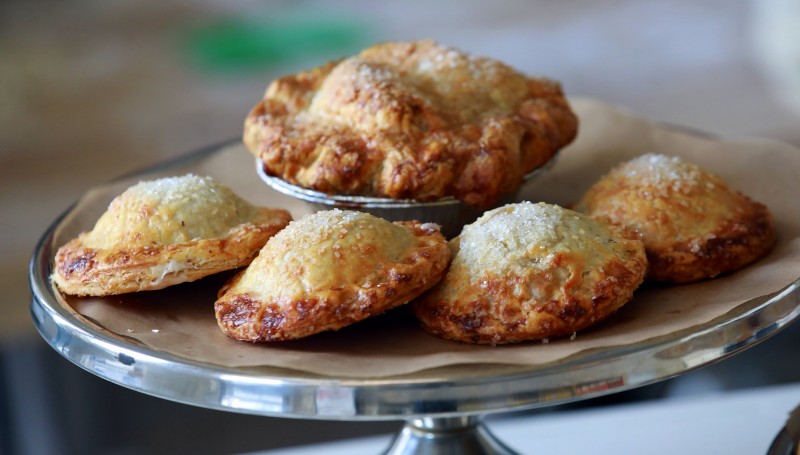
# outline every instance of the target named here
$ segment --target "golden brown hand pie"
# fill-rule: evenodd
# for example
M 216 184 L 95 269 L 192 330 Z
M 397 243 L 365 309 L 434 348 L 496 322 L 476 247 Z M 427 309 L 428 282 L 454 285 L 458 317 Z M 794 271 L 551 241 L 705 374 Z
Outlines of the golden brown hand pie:
M 315 213 L 292 223 L 269 241 L 249 267 L 233 278 L 221 292 L 215 307 L 217 320 L 222 330 L 230 337 L 250 341 L 270 341 L 294 339 L 329 330 L 336 330 L 405 303 L 426 290 L 440 279 L 450 262 L 450 252 L 436 225 L 407 222 L 394 223 L 360 212 L 334 210 Z
M 271 236 L 286 226 L 292 218 L 286 210 L 255 207 L 209 177 L 191 175 L 139 182 L 114 199 L 91 231 L 83 233 L 60 248 L 55 257 L 55 270 L 52 278 L 60 290 L 68 294 L 100 296 L 159 289 L 175 284 L 192 281 L 219 272 L 247 265 Z
M 428 41 L 380 44 L 364 50 L 359 55 L 276 80 L 268 88 L 263 99 L 252 110 L 245 121 L 244 141 L 251 152 L 263 161 L 266 172 L 294 184 L 330 194 L 355 194 L 403 199 L 430 200 L 452 195 L 471 205 L 484 207 L 520 186 L 523 175 L 546 163 L 559 149 L 574 140 L 578 122 L 558 84 L 550 80 L 530 78 L 493 59 L 477 57 Z
M 513 343 L 536 339 L 548 339 L 572 334 L 604 319 L 631 299 L 633 292 L 643 280 L 646 268 L 646 259 L 643 245 L 632 232 L 600 223 L 584 215 L 554 205 L 523 202 L 494 209 L 464 228 L 460 235 L 449 243 L 455 255 L 447 275 L 438 285 L 411 305 L 425 330 L 442 337 L 468 343 L 493 344 Z
M 575 209 L 598 219 L 631 228 L 639 232 L 645 245 L 649 261 L 648 280 L 686 283 L 708 278 L 739 269 L 769 252 L 777 238 L 772 217 L 766 207 L 731 189 L 718 177 L 683 159 L 659 154 L 646 154 L 618 166 L 598 181 L 583 197 Z

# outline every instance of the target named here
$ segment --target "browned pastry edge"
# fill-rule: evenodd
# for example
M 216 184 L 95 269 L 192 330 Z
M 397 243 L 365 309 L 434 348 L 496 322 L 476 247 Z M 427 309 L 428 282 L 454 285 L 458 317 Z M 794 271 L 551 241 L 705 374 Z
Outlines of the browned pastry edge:
M 201 239 L 178 244 L 146 246 L 141 248 L 123 249 L 112 251 L 85 247 L 80 237 L 70 241 L 58 250 L 54 259 L 53 281 L 62 292 L 73 295 L 86 296 L 113 295 L 139 291 L 160 289 L 183 282 L 190 282 L 221 271 L 233 269 L 247 265 L 271 236 L 283 229 L 291 220 L 291 215 L 284 209 L 262 209 L 262 215 L 271 221 L 267 223 L 257 225 L 248 223 L 233 228 L 224 239 Z M 176 263 L 174 267 L 169 266 L 170 261 Z
M 324 331 L 337 330 L 407 303 L 439 281 L 450 263 L 450 254 L 444 238 L 439 231 L 427 228 L 424 223 L 412 222 L 395 222 L 412 230 L 419 243 L 412 253 L 387 269 L 384 281 L 367 286 L 362 283 L 343 283 L 334 289 L 322 290 L 297 301 L 263 301 L 248 293 L 232 295 L 231 290 L 243 275 L 244 271 L 237 274 L 220 290 L 215 307 L 215 314 L 220 327 L 229 337 L 244 341 L 261 342 L 297 339 Z
M 504 277 L 489 277 L 480 285 L 473 285 L 463 291 L 465 296 L 460 305 L 467 307 L 470 311 L 455 313 L 450 312 L 450 302 L 426 298 L 418 299 L 412 307 L 424 330 L 436 336 L 455 341 L 472 344 L 487 344 L 492 345 L 509 344 L 541 339 L 548 340 L 569 336 L 599 322 L 615 312 L 631 299 L 634 291 L 642 282 L 647 263 L 643 260 L 632 267 L 617 261 L 608 263 L 604 269 L 607 277 L 596 282 L 588 293 L 568 293 L 565 298 L 533 303 L 528 315 L 521 311 L 522 307 L 508 290 L 525 280 L 539 280 L 546 281 L 552 279 L 547 273 L 525 277 L 514 276 Z M 496 302 L 502 300 L 518 303 L 514 305 L 504 304 L 505 310 L 499 314 Z M 573 277 L 564 287 L 568 289 L 576 286 L 577 277 Z M 536 319 L 535 323 L 526 322 L 525 319 Z
M 665 247 L 645 245 L 649 264 L 647 280 L 680 283 L 686 283 L 698 281 L 738 270 L 768 254 L 777 240 L 777 236 L 772 215 L 764 204 L 753 201 L 740 193 L 745 208 L 734 217 L 704 237 L 691 239 L 687 241 L 675 242 Z

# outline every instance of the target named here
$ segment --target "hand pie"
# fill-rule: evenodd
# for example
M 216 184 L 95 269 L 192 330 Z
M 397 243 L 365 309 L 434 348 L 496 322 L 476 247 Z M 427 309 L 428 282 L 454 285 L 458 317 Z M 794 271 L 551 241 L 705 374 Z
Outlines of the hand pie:
M 100 296 L 159 289 L 178 283 L 193 281 L 208 275 L 247 265 L 271 236 L 286 226 L 292 218 L 286 210 L 255 207 L 209 177 L 187 175 L 137 183 L 114 199 L 91 231 L 83 233 L 60 248 L 55 257 L 55 269 L 52 278 L 61 291 L 68 294 Z
M 407 43 L 393 42 L 375 45 L 355 56 L 273 81 L 246 119 L 243 140 L 251 152 L 263 161 L 266 172 L 290 183 L 330 194 L 350 194 L 427 201 L 452 195 L 473 206 L 486 207 L 503 195 L 517 189 L 524 175 L 547 162 L 557 151 L 575 138 L 578 122 L 556 81 L 526 77 L 505 64 L 489 58 L 473 56 L 428 40 Z
M 448 273 L 438 285 L 412 304 L 412 309 L 426 331 L 441 337 L 466 343 L 501 344 L 567 336 L 598 322 L 627 303 L 644 278 L 646 259 L 642 243 L 631 233 L 617 227 L 604 225 L 584 215 L 553 205 L 524 202 L 498 208 L 488 212 L 472 224 L 465 226 L 461 234 L 450 242 L 454 257 Z
M 649 262 L 648 279 L 655 281 L 686 283 L 701 280 L 739 269 L 768 253 L 775 242 L 776 235 L 772 216 L 766 207 L 731 189 L 718 177 L 680 158 L 656 154 L 646 154 L 618 166 L 598 181 L 583 197 L 575 209 L 598 219 L 631 228 L 639 232 L 646 248 Z
M 315 213 L 292 223 L 268 242 L 248 268 L 233 278 L 221 292 L 215 306 L 217 320 L 221 329 L 230 337 L 248 341 L 270 341 L 294 339 L 329 330 L 336 330 L 405 303 L 429 288 L 441 278 L 451 258 L 445 239 L 436 225 L 405 222 L 392 223 L 365 213 L 333 210 Z

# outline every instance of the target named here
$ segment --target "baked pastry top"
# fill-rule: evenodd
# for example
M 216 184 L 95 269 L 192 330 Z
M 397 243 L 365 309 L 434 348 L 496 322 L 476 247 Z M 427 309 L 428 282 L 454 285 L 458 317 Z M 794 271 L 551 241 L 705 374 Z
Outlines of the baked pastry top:
M 473 206 L 485 207 L 520 186 L 523 175 L 548 162 L 558 150 L 573 140 L 577 131 L 577 120 L 556 81 L 524 76 L 508 66 L 491 58 L 477 57 L 427 40 L 407 43 L 393 42 L 376 45 L 352 57 L 275 80 L 246 118 L 243 139 L 250 151 L 263 161 L 267 173 L 297 185 L 330 194 L 354 194 L 425 201 L 453 196 Z
M 286 210 L 256 207 L 245 201 L 228 188 L 209 177 L 189 175 L 144 181 L 132 186 L 114 199 L 91 231 L 82 233 L 61 247 L 56 253 L 53 280 L 60 290 L 68 294 L 100 296 L 159 289 L 175 284 L 195 280 L 211 274 L 247 265 L 271 236 L 286 226 L 292 218 Z
M 425 330 L 438 336 L 467 343 L 500 344 L 566 336 L 600 321 L 628 302 L 644 277 L 646 261 L 643 245 L 632 232 L 595 221 L 587 216 L 558 206 L 541 203 L 522 202 L 508 205 L 489 211 L 472 224 L 465 226 L 461 234 L 450 242 L 454 257 L 448 272 L 441 282 L 412 304 L 412 308 Z
M 626 226 L 639 232 L 646 248 L 649 262 L 648 280 L 685 283 L 712 277 L 741 268 L 769 252 L 776 240 L 776 234 L 773 219 L 767 207 L 730 188 L 721 178 L 679 157 L 659 154 L 645 154 L 617 166 L 592 186 L 574 208 L 595 218 L 618 225 Z
M 390 222 L 366 213 L 336 210 L 315 213 L 295 221 L 269 241 L 248 268 L 234 277 L 221 291 L 214 308 L 219 326 L 229 337 L 249 341 L 272 341 L 294 339 L 329 330 L 336 330 L 408 302 L 437 282 L 444 273 L 450 260 L 450 253 L 437 225 L 414 222 Z

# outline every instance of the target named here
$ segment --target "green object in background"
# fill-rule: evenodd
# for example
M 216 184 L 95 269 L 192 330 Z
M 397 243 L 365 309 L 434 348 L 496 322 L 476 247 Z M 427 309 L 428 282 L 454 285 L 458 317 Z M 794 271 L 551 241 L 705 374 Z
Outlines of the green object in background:
M 316 55 L 322 55 L 332 58 L 336 58 L 356 52 L 368 44 L 367 29 L 364 24 L 332 19 L 276 20 L 228 19 L 193 29 L 188 34 L 188 51 L 193 61 L 206 69 L 228 71 L 284 65 L 288 62 Z

